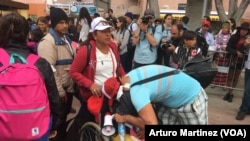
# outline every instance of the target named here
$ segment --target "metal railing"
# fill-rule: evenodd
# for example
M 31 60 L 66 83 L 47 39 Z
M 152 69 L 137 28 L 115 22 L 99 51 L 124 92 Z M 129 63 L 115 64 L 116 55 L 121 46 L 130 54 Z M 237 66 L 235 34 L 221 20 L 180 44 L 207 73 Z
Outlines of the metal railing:
M 218 72 L 210 85 L 212 87 L 220 87 L 226 89 L 230 89 L 243 91 L 244 89 L 244 70 L 245 62 L 247 59 L 247 54 L 244 54 L 242 58 L 239 57 L 235 55 L 229 54 L 228 52 L 224 51 L 209 51 L 208 55 L 214 59 L 210 60 L 216 63 L 218 68 Z

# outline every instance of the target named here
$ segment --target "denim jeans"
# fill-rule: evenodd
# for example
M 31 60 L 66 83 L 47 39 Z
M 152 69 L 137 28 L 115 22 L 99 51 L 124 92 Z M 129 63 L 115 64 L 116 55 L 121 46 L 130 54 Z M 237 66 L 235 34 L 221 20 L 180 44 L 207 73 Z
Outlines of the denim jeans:
M 246 112 L 250 111 L 250 69 L 245 69 L 245 84 L 244 88 L 245 86 L 244 94 L 242 100 L 242 102 L 240 108 L 240 112 Z

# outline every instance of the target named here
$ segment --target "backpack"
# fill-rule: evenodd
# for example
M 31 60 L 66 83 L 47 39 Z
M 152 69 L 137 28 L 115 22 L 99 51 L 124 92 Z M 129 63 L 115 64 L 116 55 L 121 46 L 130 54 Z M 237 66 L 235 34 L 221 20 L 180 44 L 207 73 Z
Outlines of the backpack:
M 205 57 L 205 58 L 201 55 L 199 54 L 194 57 L 194 58 L 190 60 L 185 64 L 183 68 L 183 72 L 184 72 L 192 77 L 198 81 L 204 89 L 212 82 L 216 75 L 218 71 L 217 65 L 213 62 L 208 61 L 212 58 L 208 57 Z
M 90 58 L 91 45 L 88 43 L 87 45 L 86 43 L 87 51 L 87 62 L 89 62 Z M 74 83 L 73 87 L 74 87 L 75 94 L 80 94 L 80 89 L 77 83 Z M 79 99 L 79 98 L 77 95 L 76 97 Z
M 30 54 L 26 59 L 18 54 L 13 53 L 10 55 L 3 49 L 1 47 L 0 52 L 2 66 L 0 68 L 0 127 L 0 139 L 6 141 L 20 141 L 35 140 L 40 138 L 48 131 L 49 127 L 50 115 L 50 111 L 48 97 L 44 81 L 38 69 L 34 64 L 40 58 L 36 55 Z M 18 58 L 23 63 L 15 63 L 15 58 Z
M 153 26 L 152 29 L 152 35 L 154 36 L 155 31 L 157 26 L 161 26 L 162 31 L 161 32 L 163 33 L 165 29 L 164 24 L 160 24 L 160 25 Z M 160 41 L 157 48 L 161 45 L 162 40 L 160 40 Z
M 129 39 L 127 44 L 128 50 L 134 49 L 135 47 L 135 45 L 132 45 L 132 31 L 133 33 L 132 26 L 134 24 L 138 24 L 136 22 L 132 22 L 129 27 L 128 32 L 129 30 Z

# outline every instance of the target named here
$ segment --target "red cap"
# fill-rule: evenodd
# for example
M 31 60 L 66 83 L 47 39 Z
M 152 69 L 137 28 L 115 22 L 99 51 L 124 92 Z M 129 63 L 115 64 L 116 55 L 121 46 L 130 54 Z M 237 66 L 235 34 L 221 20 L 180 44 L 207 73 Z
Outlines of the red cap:
M 104 95 L 100 96 L 102 97 L 92 96 L 90 97 L 87 102 L 87 107 L 90 113 L 94 115 L 96 123 L 99 123 L 99 114 L 101 110 L 101 108 L 103 104 Z
M 112 106 L 113 102 L 113 97 L 116 96 L 117 93 L 120 86 L 120 82 L 114 77 L 110 77 L 112 78 L 107 79 L 104 83 L 102 87 L 102 95 L 101 97 L 93 96 L 93 95 L 88 99 L 87 104 L 88 109 L 95 117 L 96 123 L 99 123 L 99 114 L 101 110 L 103 103 L 104 96 L 106 96 L 109 100 L 108 102 L 109 106 Z

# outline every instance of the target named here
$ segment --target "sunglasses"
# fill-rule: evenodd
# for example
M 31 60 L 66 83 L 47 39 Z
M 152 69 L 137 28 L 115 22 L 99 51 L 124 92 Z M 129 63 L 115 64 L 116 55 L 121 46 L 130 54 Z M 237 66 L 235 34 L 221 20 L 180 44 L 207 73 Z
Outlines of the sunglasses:
M 94 27 L 94 30 L 99 24 L 100 26 L 100 24 L 104 26 L 111 25 L 111 23 L 107 21 L 101 21 L 97 23 Z

